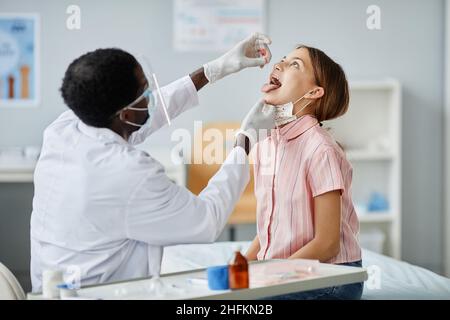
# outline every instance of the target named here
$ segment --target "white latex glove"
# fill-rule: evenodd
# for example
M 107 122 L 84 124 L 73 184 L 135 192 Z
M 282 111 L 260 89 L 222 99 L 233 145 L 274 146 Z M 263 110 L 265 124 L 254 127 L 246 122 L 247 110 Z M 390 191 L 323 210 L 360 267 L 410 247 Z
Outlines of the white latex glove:
M 228 75 L 239 71 L 245 68 L 258 66 L 262 67 L 266 64 L 270 62 L 272 56 L 268 45 L 271 44 L 271 39 L 266 35 L 258 33 L 255 33 L 246 39 L 240 42 L 222 56 L 204 65 L 204 74 L 211 84 Z
M 266 105 L 263 99 L 261 99 L 253 106 L 244 119 L 241 124 L 241 127 L 237 134 L 242 134 L 246 135 L 249 139 L 252 147 L 259 141 L 270 135 L 270 130 L 275 128 L 275 107 L 270 105 Z

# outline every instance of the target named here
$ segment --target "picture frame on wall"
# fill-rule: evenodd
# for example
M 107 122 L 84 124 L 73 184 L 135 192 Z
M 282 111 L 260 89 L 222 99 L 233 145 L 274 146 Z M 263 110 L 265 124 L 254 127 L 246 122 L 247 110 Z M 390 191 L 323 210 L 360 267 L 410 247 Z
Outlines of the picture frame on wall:
M 38 14 L 26 13 L 0 13 L 0 109 L 5 108 L 17 108 L 38 107 L 40 100 L 40 19 Z

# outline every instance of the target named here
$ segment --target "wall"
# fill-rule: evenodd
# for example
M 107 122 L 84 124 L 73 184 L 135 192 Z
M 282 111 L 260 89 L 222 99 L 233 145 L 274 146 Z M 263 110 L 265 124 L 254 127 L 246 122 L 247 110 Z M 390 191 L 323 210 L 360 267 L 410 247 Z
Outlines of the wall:
M 447 0 L 445 2 L 445 73 L 445 85 L 444 89 L 445 95 L 445 110 L 444 125 L 445 131 L 444 144 L 444 151 L 446 154 L 444 155 L 445 177 L 444 195 L 448 195 L 450 191 L 450 61 L 449 57 L 450 51 L 450 2 Z M 443 231 L 444 229 L 444 234 L 443 257 L 445 257 L 445 273 L 447 277 L 450 277 L 450 250 L 447 249 L 450 248 L 450 199 L 448 196 L 444 196 L 444 219 L 445 221 Z

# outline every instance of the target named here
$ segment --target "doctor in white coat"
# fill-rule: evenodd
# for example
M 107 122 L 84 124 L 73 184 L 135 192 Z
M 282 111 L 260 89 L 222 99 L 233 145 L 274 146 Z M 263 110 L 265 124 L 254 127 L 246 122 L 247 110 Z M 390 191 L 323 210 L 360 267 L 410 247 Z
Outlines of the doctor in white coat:
M 133 147 L 167 123 L 166 116 L 150 83 L 137 60 L 131 55 L 119 49 L 100 49 L 78 57 L 67 69 L 61 90 L 64 100 L 71 110 L 65 112 L 45 129 L 41 154 L 34 175 L 35 190 L 31 223 L 31 273 L 33 292 L 42 291 L 42 272 L 48 269 L 79 270 L 82 285 L 94 284 L 159 274 L 164 246 L 187 243 L 204 243 L 216 241 L 249 180 L 249 170 L 247 155 L 252 144 L 259 139 L 254 130 L 274 128 L 274 112 L 262 113 L 263 102 L 256 103 L 241 124 L 241 134 L 237 135 L 235 146 L 216 175 L 211 178 L 207 187 L 197 196 L 185 188 L 172 183 L 165 173 L 163 166 L 150 155 Z M 197 91 L 208 82 L 212 83 L 227 75 L 252 66 L 262 66 L 270 60 L 270 54 L 260 58 L 256 53 L 257 43 L 270 44 L 270 39 L 260 34 L 254 34 L 220 57 L 187 76 L 160 89 L 167 104 L 168 116 L 173 118 L 198 104 Z

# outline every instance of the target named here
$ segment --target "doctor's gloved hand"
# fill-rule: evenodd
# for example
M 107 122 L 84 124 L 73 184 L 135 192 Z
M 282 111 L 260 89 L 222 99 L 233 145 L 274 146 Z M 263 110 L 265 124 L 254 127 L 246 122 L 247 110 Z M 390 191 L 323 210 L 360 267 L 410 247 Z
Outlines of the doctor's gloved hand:
M 270 62 L 272 56 L 268 45 L 271 44 L 271 39 L 266 35 L 259 33 L 255 33 L 246 39 L 240 42 L 222 56 L 204 65 L 204 74 L 211 84 L 228 75 L 239 71 L 245 68 L 258 66 L 262 67 L 266 64 Z
M 246 136 L 250 141 L 250 148 L 254 146 L 258 142 L 270 135 L 270 130 L 275 128 L 275 107 L 270 105 L 266 105 L 263 99 L 261 99 L 252 107 L 242 122 L 239 130 L 236 135 L 242 134 Z

